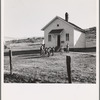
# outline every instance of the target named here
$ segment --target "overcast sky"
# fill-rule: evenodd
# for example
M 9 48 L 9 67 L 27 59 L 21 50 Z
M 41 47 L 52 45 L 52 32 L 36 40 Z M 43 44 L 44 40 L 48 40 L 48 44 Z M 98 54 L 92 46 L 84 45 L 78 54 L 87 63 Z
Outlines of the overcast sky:
M 51 20 L 56 16 L 61 16 L 59 17 L 65 18 L 65 12 L 68 12 L 69 14 L 69 21 L 75 24 L 84 29 L 84 28 L 88 28 L 91 27 L 96 26 L 96 11 L 97 13 L 96 6 L 96 0 L 4 0 L 4 9 L 3 7 L 4 14 L 4 18 L 3 22 L 4 26 L 4 36 L 9 37 L 27 37 L 40 36 L 44 36 L 43 31 L 40 30 Z

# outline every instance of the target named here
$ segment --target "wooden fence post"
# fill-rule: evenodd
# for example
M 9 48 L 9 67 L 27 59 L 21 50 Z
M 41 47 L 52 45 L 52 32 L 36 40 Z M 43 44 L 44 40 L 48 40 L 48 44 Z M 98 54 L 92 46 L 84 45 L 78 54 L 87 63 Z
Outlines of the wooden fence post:
M 10 73 L 12 76 L 12 52 L 13 51 L 9 50 L 9 55 L 10 67 Z
M 73 83 L 71 81 L 71 66 L 70 68 L 71 62 L 71 57 L 70 56 L 66 56 L 66 64 L 67 68 L 68 80 L 69 83 Z

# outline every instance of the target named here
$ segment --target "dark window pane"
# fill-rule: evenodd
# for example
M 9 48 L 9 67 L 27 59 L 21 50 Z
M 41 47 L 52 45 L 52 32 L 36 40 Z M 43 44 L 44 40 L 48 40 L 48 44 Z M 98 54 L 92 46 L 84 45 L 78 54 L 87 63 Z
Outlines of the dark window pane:
M 51 35 L 48 35 L 48 41 L 51 41 Z
M 66 41 L 69 41 L 69 34 L 66 34 Z

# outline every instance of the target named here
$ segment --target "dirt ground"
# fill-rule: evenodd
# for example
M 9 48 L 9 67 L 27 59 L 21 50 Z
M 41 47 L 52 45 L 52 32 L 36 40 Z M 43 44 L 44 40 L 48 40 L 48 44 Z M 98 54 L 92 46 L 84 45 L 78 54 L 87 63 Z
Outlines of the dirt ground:
M 90 52 L 86 53 L 84 52 L 71 52 L 67 53 L 65 52 L 61 54 L 60 52 L 56 52 L 58 53 L 54 53 L 54 56 L 46 57 L 48 56 L 41 57 L 39 53 L 22 54 L 18 55 L 13 55 L 12 57 L 13 75 L 10 75 L 9 72 L 10 68 L 9 63 L 9 56 L 4 56 L 4 82 L 7 83 L 42 83 L 68 83 L 67 67 L 66 64 L 66 57 L 68 54 L 71 58 L 71 75 L 72 83 L 96 83 L 96 53 L 94 52 Z

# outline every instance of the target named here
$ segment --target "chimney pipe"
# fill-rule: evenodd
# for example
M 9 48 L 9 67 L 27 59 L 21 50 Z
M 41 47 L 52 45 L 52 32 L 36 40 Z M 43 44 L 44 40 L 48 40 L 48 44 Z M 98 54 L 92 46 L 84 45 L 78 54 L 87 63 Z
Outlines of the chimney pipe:
M 68 21 L 68 13 L 66 11 L 65 16 L 65 21 L 69 22 Z

